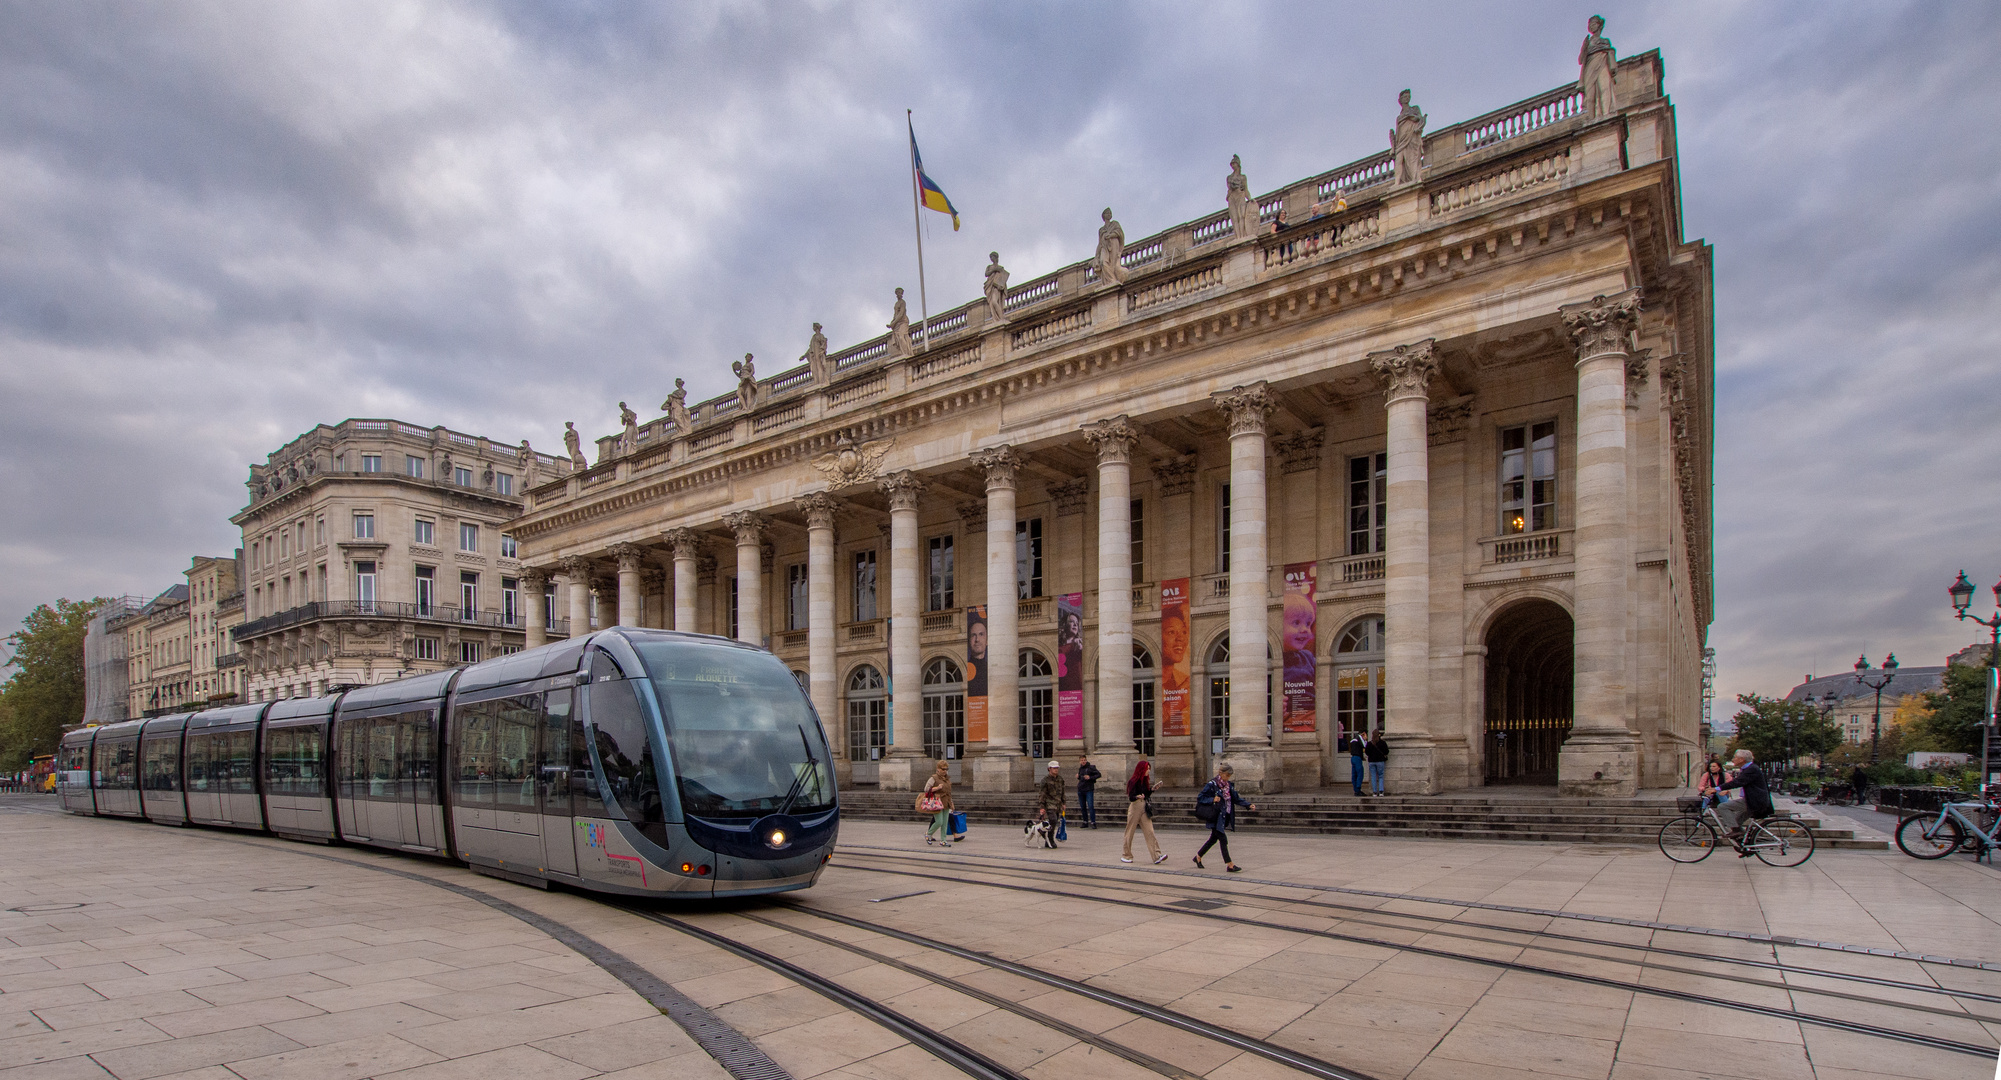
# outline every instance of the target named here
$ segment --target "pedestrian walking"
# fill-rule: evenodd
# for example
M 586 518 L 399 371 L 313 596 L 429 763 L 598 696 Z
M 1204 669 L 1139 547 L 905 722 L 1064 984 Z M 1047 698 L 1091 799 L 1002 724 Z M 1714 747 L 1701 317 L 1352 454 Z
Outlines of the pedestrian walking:
M 1192 860 L 1198 868 L 1205 868 L 1201 857 L 1218 844 L 1228 872 L 1240 872 L 1241 868 L 1231 860 L 1225 830 L 1234 826 L 1235 807 L 1242 806 L 1255 811 L 1255 805 L 1247 802 L 1235 791 L 1232 781 L 1233 767 L 1226 763 L 1219 766 L 1217 773 L 1204 787 L 1198 795 L 1195 813 L 1208 824 L 1211 833 Z
M 918 801 L 918 811 L 932 814 L 932 819 L 926 833 L 927 844 L 950 847 L 952 841 L 949 825 L 953 806 L 948 762 L 939 759 L 935 770 L 923 788 Z
M 1365 754 L 1367 762 L 1372 796 L 1380 797 L 1385 795 L 1384 782 L 1389 748 L 1381 729 L 1376 729 L 1366 744 Z
M 1150 797 L 1160 786 L 1153 778 L 1149 761 L 1141 759 L 1135 765 L 1126 785 L 1127 806 L 1122 863 L 1133 863 L 1132 845 L 1136 828 L 1142 830 L 1148 850 L 1154 864 L 1162 863 L 1168 857 L 1161 849 L 1154 830 Z
M 1866 792 L 1870 781 L 1869 775 L 1861 765 L 1857 765 L 1852 772 L 1849 781 L 1855 801 L 1859 805 L 1864 804 Z
M 1097 828 L 1097 818 L 1095 806 L 1095 783 L 1102 778 L 1102 772 L 1090 762 L 1088 755 L 1080 755 L 1076 779 L 1080 817 L 1080 827 L 1092 829 Z
M 1051 759 L 1047 766 L 1047 773 L 1038 786 L 1038 820 L 1046 821 L 1049 826 L 1044 838 L 1045 847 L 1057 848 L 1057 835 L 1062 826 L 1062 821 L 1066 807 L 1065 787 L 1060 772 L 1060 763 Z
M 1363 795 L 1366 765 L 1367 740 L 1359 730 L 1344 736 L 1340 749 L 1349 755 L 1351 782 L 1354 794 L 1359 797 Z

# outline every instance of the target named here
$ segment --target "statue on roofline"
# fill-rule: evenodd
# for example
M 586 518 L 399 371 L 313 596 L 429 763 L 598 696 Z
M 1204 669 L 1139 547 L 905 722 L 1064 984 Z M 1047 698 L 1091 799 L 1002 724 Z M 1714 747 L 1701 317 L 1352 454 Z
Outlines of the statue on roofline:
M 1580 72 L 1579 87 L 1584 96 L 1583 114 L 1588 121 L 1612 115 L 1617 110 L 1613 74 L 1616 54 L 1612 43 L 1601 34 L 1606 24 L 1602 16 L 1592 15 L 1587 22 L 1587 34 L 1582 43 L 1579 56 Z

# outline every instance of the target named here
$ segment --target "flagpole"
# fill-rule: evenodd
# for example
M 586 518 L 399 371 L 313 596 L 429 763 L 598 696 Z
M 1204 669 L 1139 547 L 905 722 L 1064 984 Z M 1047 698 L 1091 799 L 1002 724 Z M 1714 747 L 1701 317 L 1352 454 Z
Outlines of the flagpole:
M 918 189 L 916 151 L 914 140 L 914 124 L 911 118 L 912 111 L 907 109 L 907 129 L 910 134 L 911 158 L 910 167 L 913 195 L 913 222 L 916 239 L 917 260 L 920 277 L 920 331 L 921 351 L 928 351 L 928 301 L 926 297 L 925 279 L 922 254 L 920 196 Z

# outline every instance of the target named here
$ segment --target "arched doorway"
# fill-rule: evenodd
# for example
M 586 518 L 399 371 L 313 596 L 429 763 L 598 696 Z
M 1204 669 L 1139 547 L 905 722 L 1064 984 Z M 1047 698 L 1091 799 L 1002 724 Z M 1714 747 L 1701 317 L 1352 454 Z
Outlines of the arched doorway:
M 853 670 L 846 682 L 845 709 L 851 777 L 854 783 L 876 783 L 878 779 L 878 764 L 889 744 L 887 687 L 879 669 L 864 663 Z
M 1042 653 L 1032 648 L 1022 648 L 1018 654 L 1018 719 L 1022 751 L 1032 759 L 1039 761 L 1053 758 L 1055 751 L 1055 683 L 1052 666 Z
M 1560 605 L 1547 599 L 1527 599 L 1504 608 L 1492 622 L 1486 636 L 1486 676 L 1485 775 L 1487 784 L 1556 784 L 1558 776 L 1558 752 L 1572 725 L 1574 621 Z

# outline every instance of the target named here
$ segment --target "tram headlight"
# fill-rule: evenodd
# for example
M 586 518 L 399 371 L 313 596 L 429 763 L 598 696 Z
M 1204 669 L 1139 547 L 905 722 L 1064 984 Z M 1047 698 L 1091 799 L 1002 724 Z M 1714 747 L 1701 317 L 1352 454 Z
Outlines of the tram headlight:
M 783 828 L 776 828 L 769 833 L 766 839 L 766 845 L 774 850 L 782 850 L 789 846 L 791 840 Z

